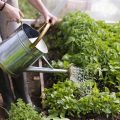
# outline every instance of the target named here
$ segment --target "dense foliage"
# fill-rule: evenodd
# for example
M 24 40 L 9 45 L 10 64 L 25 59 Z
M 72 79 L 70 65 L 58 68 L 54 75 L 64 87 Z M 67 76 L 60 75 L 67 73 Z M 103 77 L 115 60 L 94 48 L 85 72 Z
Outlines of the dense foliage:
M 84 82 L 79 82 L 75 83 L 69 80 L 65 81 L 68 76 L 69 75 L 63 75 L 58 74 L 59 77 L 54 76 L 60 81 L 64 81 L 65 82 L 59 82 L 53 85 L 53 87 L 45 90 L 46 96 L 45 102 L 46 106 L 46 110 L 48 110 L 50 117 L 43 117 L 33 110 L 30 105 L 26 105 L 20 100 L 17 104 L 13 104 L 10 111 L 10 120 L 14 120 L 27 119 L 31 120 L 33 119 L 38 120 L 36 119 L 43 120 L 51 120 L 51 119 L 55 120 L 59 119 L 63 120 L 65 119 L 61 117 L 66 117 L 76 119 L 86 119 L 90 118 L 93 119 L 98 116 L 102 116 L 106 120 L 110 120 L 120 114 L 120 33 L 120 23 L 112 24 L 107 24 L 102 21 L 96 21 L 89 17 L 87 14 L 79 12 L 74 12 L 69 14 L 64 17 L 62 22 L 57 25 L 52 27 L 45 38 L 47 41 L 49 48 L 49 59 L 53 60 L 52 65 L 59 68 L 68 68 L 72 65 L 76 66 L 83 70 L 87 76 Z
M 95 82 L 93 89 L 86 94 L 86 91 L 77 89 L 79 85 L 84 83 L 75 84 L 69 81 L 65 82 L 59 82 L 51 88 L 46 90 L 46 104 L 48 108 L 50 114 L 54 114 L 72 117 L 72 115 L 74 119 L 77 118 L 82 118 L 92 115 L 94 119 L 96 114 L 97 116 L 102 115 L 108 117 L 109 115 L 111 120 L 113 115 L 120 113 L 120 68 L 120 23 L 108 24 L 103 21 L 96 21 L 88 16 L 87 14 L 79 12 L 74 12 L 65 16 L 61 22 L 57 25 L 51 28 L 45 38 L 47 41 L 49 49 L 49 57 L 52 61 L 52 66 L 59 68 L 69 68 L 71 64 L 76 66 L 85 71 L 88 76 L 87 83 L 90 79 Z M 62 75 L 57 78 L 63 81 L 67 77 Z M 85 85 L 84 87 L 89 88 Z
M 111 91 L 117 91 L 117 93 L 120 89 L 120 33 L 119 35 L 120 29 L 120 23 L 112 24 L 114 25 L 103 23 L 105 22 L 100 21 L 96 21 L 94 20 L 84 13 L 78 12 L 74 12 L 67 15 L 63 18 L 63 21 L 56 26 L 52 28 L 51 29 L 47 35 L 46 40 L 48 40 L 48 44 L 50 41 L 49 52 L 51 56 L 52 56 L 54 60 L 59 61 L 58 64 L 59 64 L 61 59 L 65 57 L 66 55 L 67 59 L 62 61 L 64 64 L 65 60 L 67 64 L 71 64 L 72 63 L 78 67 L 82 68 L 83 69 L 87 72 L 89 72 L 89 76 L 98 83 L 99 88 L 103 91 L 104 87 L 108 87 Z M 54 54 L 54 50 L 55 52 L 57 54 Z
M 26 104 L 20 99 L 19 98 L 16 104 L 12 104 L 11 107 L 10 111 L 9 112 L 9 120 L 41 120 L 41 116 L 35 111 L 31 105 Z
M 99 89 L 97 88 L 95 82 L 93 85 L 93 82 L 87 81 L 84 83 L 75 83 L 71 81 L 67 81 L 63 82 L 59 82 L 56 84 L 54 84 L 53 88 L 48 89 L 47 88 L 45 92 L 46 94 L 46 105 L 48 108 L 50 114 L 53 114 L 57 116 L 69 116 L 70 118 L 75 117 L 73 118 L 77 118 L 91 117 L 88 115 L 93 115 L 92 118 L 94 118 L 96 114 L 97 116 L 104 115 L 107 117 L 116 115 L 117 114 L 120 112 L 120 99 L 116 97 L 116 94 L 114 93 L 110 93 L 108 89 L 107 88 L 105 92 L 99 92 Z M 92 86 L 94 87 L 92 89 L 88 89 Z
M 17 103 L 13 103 L 9 112 L 9 119 L 7 120 L 70 120 L 66 118 L 61 117 L 63 118 L 52 116 L 53 115 L 48 116 L 44 116 L 46 115 L 42 113 L 39 113 L 36 111 L 35 110 L 31 105 L 24 103 L 20 98 L 19 100 L 18 98 Z

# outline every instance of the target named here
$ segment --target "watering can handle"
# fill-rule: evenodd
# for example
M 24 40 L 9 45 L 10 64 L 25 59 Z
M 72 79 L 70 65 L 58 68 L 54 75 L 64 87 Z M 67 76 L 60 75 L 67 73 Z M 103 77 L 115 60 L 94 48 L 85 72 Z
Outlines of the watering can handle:
M 43 37 L 48 30 L 51 25 L 51 23 L 45 23 L 47 24 L 42 26 L 42 27 L 46 26 L 45 27 L 41 33 L 35 41 L 35 42 L 32 43 L 31 46 L 33 48 L 36 46 Z M 39 32 L 41 29 L 40 27 Z

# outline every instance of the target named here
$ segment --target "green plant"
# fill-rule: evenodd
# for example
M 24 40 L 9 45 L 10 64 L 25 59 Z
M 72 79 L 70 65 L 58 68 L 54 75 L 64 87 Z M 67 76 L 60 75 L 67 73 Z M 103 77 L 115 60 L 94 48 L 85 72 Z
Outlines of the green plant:
M 120 113 L 120 99 L 115 96 L 117 95 L 113 92 L 114 93 L 110 93 L 108 89 L 106 87 L 105 92 L 100 92 L 95 83 L 88 81 L 86 83 L 79 83 L 75 83 L 71 81 L 67 81 L 65 82 L 59 82 L 52 87 L 54 88 L 47 89 L 45 90 L 46 96 L 46 101 L 45 99 L 46 105 L 46 106 L 48 109 L 50 114 L 56 115 L 57 116 L 61 116 L 65 117 L 66 116 L 76 118 L 80 118 L 80 116 L 82 117 L 91 115 L 94 119 L 95 114 L 96 115 L 100 116 L 105 114 L 106 118 L 109 117 L 116 115 Z M 90 92 L 86 92 L 88 87 L 88 86 L 93 86 L 93 87 Z M 84 84 L 84 88 L 83 85 L 83 84 Z M 91 82 L 91 85 L 90 84 Z
M 116 94 L 114 93 L 109 93 L 108 91 L 106 92 L 99 92 L 98 88 L 97 88 L 94 86 L 92 93 L 80 99 L 79 100 L 79 105 L 80 111 L 78 111 L 84 115 L 89 114 L 87 113 L 92 113 L 100 115 L 101 113 L 101 115 L 103 114 L 107 116 L 105 117 L 110 116 L 112 115 L 113 116 L 117 114 L 118 113 L 120 113 L 120 99 L 116 97 Z
M 56 62 L 55 66 L 58 67 L 64 67 L 64 63 L 66 62 L 69 68 L 69 64 L 73 64 L 83 69 L 88 73 L 89 73 L 90 78 L 92 78 L 98 83 L 98 87 L 103 91 L 104 87 L 108 87 L 111 91 L 115 92 L 114 91 L 118 92 L 120 88 L 120 36 L 119 34 L 120 30 L 120 23 L 113 24 L 109 25 L 102 21 L 96 21 L 88 16 L 87 14 L 80 12 L 72 12 L 64 17 L 61 23 L 52 28 L 51 29 L 48 33 L 46 37 L 46 40 L 48 40 L 48 44 L 50 40 L 50 46 L 48 45 L 49 47 L 50 53 L 56 51 L 56 54 L 51 54 L 54 56 L 50 59 L 53 59 L 59 62 Z M 67 54 L 67 56 L 69 56 L 67 60 L 60 60 Z
M 16 104 L 12 104 L 11 107 L 10 111 L 9 112 L 9 120 L 41 120 L 41 115 L 40 115 L 35 111 L 31 105 L 26 104 L 20 99 L 18 99 Z
M 56 116 L 60 116 L 59 115 L 64 117 L 68 111 L 68 114 L 72 114 L 73 111 L 76 112 L 75 108 L 76 110 L 78 107 L 76 103 L 77 103 L 77 100 L 86 95 L 90 93 L 91 91 L 91 87 L 93 84 L 93 82 L 89 81 L 84 82 L 86 83 L 75 83 L 71 81 L 68 80 L 64 82 L 58 82 L 58 83 L 53 85 L 53 88 L 47 89 L 45 89 L 46 97 L 45 104 L 46 102 L 46 107 L 48 107 L 50 114 L 55 114 Z
M 43 117 L 42 120 L 69 120 L 71 119 L 65 118 L 55 117 L 51 115 L 47 117 Z

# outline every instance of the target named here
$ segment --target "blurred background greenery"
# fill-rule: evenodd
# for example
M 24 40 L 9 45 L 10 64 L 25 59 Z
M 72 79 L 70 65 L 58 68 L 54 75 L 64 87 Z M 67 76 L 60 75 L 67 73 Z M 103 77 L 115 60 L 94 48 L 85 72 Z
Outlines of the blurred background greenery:
M 37 10 L 30 5 L 28 1 L 29 0 L 23 0 L 19 1 L 19 6 L 22 11 L 23 12 L 25 17 L 24 18 L 29 19 L 32 18 L 30 19 L 35 18 L 38 16 L 39 16 L 39 12 L 37 12 Z

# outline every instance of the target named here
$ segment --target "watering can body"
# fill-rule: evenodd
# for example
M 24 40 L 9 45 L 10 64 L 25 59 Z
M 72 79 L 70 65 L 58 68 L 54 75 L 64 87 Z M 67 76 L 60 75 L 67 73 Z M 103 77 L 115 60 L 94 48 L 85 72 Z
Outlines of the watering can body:
M 36 39 L 39 35 L 39 32 L 38 32 L 34 29 L 30 27 L 30 26 L 26 24 L 22 24 L 9 38 L 3 41 L 0 45 L 0 66 L 3 70 L 4 71 L 10 74 L 16 74 L 21 72 L 25 69 L 30 65 L 40 58 L 42 55 L 47 53 L 48 51 L 47 47 L 43 40 L 40 41 L 34 48 L 30 46 L 32 45 L 32 44 Z

